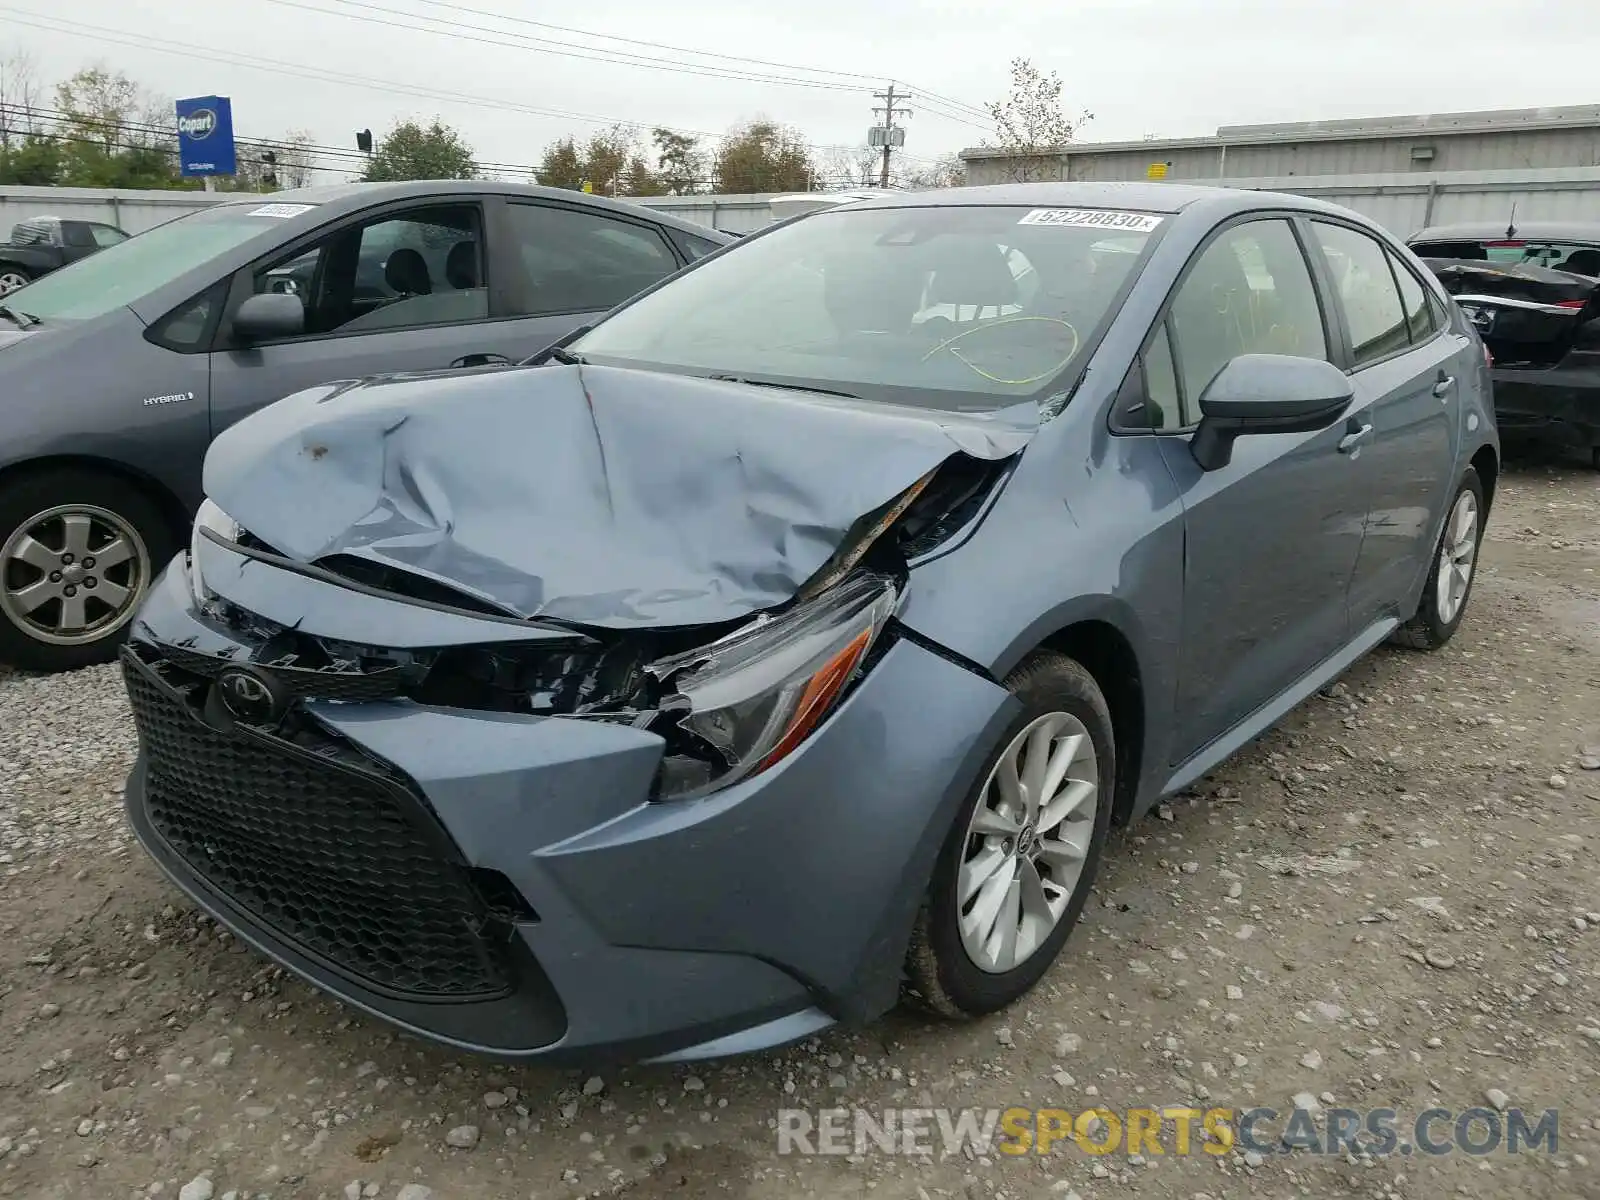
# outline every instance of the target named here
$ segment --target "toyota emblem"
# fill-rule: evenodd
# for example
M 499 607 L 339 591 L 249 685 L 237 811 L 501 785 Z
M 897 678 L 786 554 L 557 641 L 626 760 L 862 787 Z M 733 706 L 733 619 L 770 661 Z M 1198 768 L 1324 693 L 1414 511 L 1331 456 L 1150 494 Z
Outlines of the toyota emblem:
M 217 685 L 224 707 L 237 719 L 250 724 L 267 725 L 274 724 L 281 719 L 287 708 L 287 698 L 274 679 L 248 667 L 232 667 L 223 671 L 217 678 Z

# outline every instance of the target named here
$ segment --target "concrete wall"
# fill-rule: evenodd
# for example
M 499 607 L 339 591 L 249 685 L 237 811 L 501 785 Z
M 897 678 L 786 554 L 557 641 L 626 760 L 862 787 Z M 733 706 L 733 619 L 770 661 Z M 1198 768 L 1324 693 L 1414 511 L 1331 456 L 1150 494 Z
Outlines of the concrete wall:
M 15 223 L 42 214 L 113 223 L 130 233 L 138 233 L 223 198 L 218 195 L 201 192 L 153 191 L 52 187 L 28 187 L 0 185 L 0 240 L 6 239 Z
M 1600 221 L 1600 170 L 1599 166 L 1560 169 L 1318 176 L 1230 177 L 1225 186 L 1253 190 L 1281 191 L 1320 197 L 1363 213 L 1403 238 L 1428 225 L 1470 220 L 1510 218 L 1513 205 L 1519 220 L 1562 219 Z M 58 188 L 21 188 L 0 186 L 0 239 L 17 221 L 45 213 L 111 221 L 134 234 L 220 198 L 200 192 L 159 192 Z M 754 232 L 772 221 L 771 195 L 733 195 L 644 198 L 639 203 L 711 227 L 737 233 Z

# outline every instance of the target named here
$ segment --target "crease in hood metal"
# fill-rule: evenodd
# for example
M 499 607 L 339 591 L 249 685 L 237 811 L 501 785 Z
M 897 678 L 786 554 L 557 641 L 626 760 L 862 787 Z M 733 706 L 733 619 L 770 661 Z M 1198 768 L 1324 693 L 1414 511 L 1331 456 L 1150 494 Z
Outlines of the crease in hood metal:
M 719 623 L 786 602 L 827 562 L 855 524 L 955 454 L 994 461 L 1020 453 L 1039 427 L 1032 401 L 987 414 L 952 413 L 623 368 L 565 365 L 471 374 L 385 377 L 298 392 L 219 434 L 206 459 L 204 481 L 207 495 L 245 529 L 283 554 L 306 563 L 347 554 L 434 579 L 519 614 L 618 629 Z

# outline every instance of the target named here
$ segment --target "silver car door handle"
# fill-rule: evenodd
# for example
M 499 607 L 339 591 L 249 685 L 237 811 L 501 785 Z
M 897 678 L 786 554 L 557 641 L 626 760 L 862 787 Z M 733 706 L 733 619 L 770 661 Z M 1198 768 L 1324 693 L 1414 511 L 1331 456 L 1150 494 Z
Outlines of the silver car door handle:
M 1456 382 L 1455 378 L 1446 376 L 1439 379 L 1432 388 L 1432 392 L 1435 397 L 1443 400 L 1448 397 Z
M 1337 448 L 1341 454 L 1350 454 L 1357 450 L 1373 433 L 1373 425 L 1364 423 L 1360 428 L 1345 435 L 1339 442 Z

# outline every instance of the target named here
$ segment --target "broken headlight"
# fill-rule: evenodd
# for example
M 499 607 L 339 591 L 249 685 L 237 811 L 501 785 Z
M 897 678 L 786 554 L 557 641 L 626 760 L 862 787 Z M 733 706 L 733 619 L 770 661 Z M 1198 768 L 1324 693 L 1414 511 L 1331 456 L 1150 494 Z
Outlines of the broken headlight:
M 197 606 L 202 606 L 216 597 L 205 586 L 199 564 L 199 547 L 204 535 L 202 531 L 208 529 L 228 541 L 236 541 L 242 532 L 241 526 L 210 499 L 205 499 L 202 503 L 194 519 L 187 561 L 188 576 L 192 595 Z
M 650 672 L 670 684 L 671 692 L 662 704 L 662 713 L 691 738 L 704 755 L 668 755 L 658 791 L 661 799 L 687 798 L 752 777 L 783 759 L 822 721 L 861 666 L 898 604 L 898 587 L 890 577 L 863 574 L 853 578 L 778 617 L 761 619 L 709 646 L 650 665 Z

